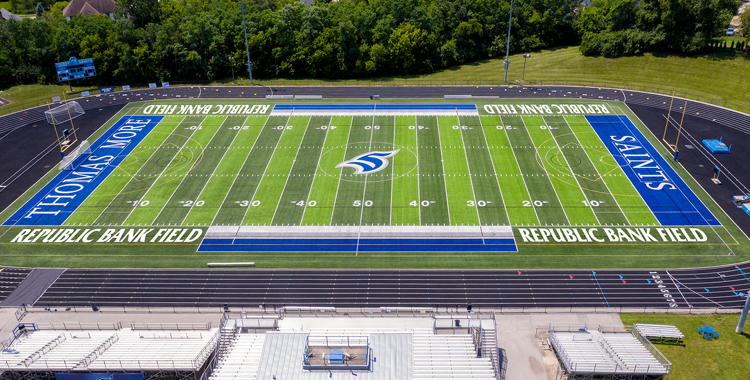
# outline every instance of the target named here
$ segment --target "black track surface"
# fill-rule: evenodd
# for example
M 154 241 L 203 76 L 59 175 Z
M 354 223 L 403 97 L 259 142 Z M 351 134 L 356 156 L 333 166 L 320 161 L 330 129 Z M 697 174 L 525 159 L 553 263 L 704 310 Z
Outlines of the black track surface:
M 52 125 L 43 120 L 26 124 L 0 136 L 0 155 L 2 164 L 0 166 L 0 210 L 3 210 L 48 172 L 51 168 L 60 163 L 61 159 L 57 142 Z M 73 120 L 79 142 L 68 148 L 67 153 L 71 152 L 84 140 L 90 136 L 109 119 L 123 108 L 124 104 L 103 107 L 86 110 L 85 114 Z M 58 125 L 58 132 L 67 129 L 72 130 L 71 121 Z
M 604 270 L 598 271 L 576 270 L 261 270 L 96 270 L 68 269 L 39 300 L 35 306 L 84 306 L 94 302 L 106 306 L 219 306 L 226 304 L 233 306 L 280 306 L 285 305 L 355 307 L 408 306 L 453 307 L 471 302 L 473 306 L 485 308 L 520 307 L 638 307 L 669 308 L 672 302 L 679 308 L 699 307 L 706 308 L 740 308 L 744 300 L 737 293 L 750 291 L 749 263 L 731 266 L 685 270 Z
M 2 267 L 0 267 L 0 303 L 6 299 L 19 285 L 29 274 L 33 270 L 30 268 Z
M 738 294 L 750 292 L 750 263 L 709 268 L 663 270 L 520 270 L 146 270 L 101 270 L 69 269 L 37 301 L 36 306 L 85 306 L 92 302 L 110 306 L 213 306 L 224 305 L 271 306 L 292 305 L 354 307 L 411 306 L 453 307 L 471 302 L 475 307 L 625 307 L 686 308 L 690 307 L 739 308 L 744 301 Z M 663 133 L 670 98 L 662 95 L 610 89 L 575 87 L 492 87 L 257 87 L 185 87 L 134 91 L 94 97 L 82 105 L 87 111 L 105 105 L 123 105 L 131 101 L 173 98 L 197 98 L 263 97 L 271 95 L 322 95 L 326 98 L 364 98 L 377 93 L 382 98 L 426 98 L 453 95 L 498 96 L 502 98 L 580 98 L 625 101 L 657 137 Z M 750 154 L 747 150 L 750 116 L 711 105 L 689 101 L 680 144 L 680 162 L 747 234 L 750 229 L 750 219 L 730 203 L 731 196 L 750 192 L 746 186 Z M 43 108 L 38 108 L 0 117 L 0 137 L 24 124 L 43 120 Z M 720 156 L 706 154 L 699 142 L 703 138 L 721 138 L 732 146 L 733 154 Z M 709 181 L 714 165 L 723 165 L 723 185 L 718 186 Z M 683 101 L 673 105 L 672 118 L 678 118 Z M 670 127 L 667 137 L 671 142 L 676 136 L 676 129 Z M 9 193 L 3 192 L 0 197 L 3 201 Z

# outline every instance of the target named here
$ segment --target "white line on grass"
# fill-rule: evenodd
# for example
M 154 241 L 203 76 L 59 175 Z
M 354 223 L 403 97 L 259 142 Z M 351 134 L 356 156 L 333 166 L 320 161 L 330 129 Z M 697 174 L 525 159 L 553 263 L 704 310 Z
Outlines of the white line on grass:
M 334 201 L 331 213 L 331 217 L 329 222 L 329 226 L 333 224 L 333 219 L 335 212 L 335 207 L 339 191 L 342 175 L 343 177 L 343 167 L 340 171 L 339 178 L 337 185 L 336 194 L 335 193 Z M 344 161 L 346 161 L 346 154 L 349 148 L 349 143 L 352 131 L 354 117 L 352 115 L 350 123 L 350 128 L 348 132 L 347 141 L 345 148 L 344 157 Z
M 267 124 L 270 119 L 270 116 L 265 116 L 266 120 L 261 127 L 261 130 L 256 137 L 251 148 L 248 152 L 243 164 L 237 172 L 233 181 L 228 190 L 227 190 L 219 208 L 216 212 L 209 226 L 213 225 L 217 217 L 224 205 L 228 196 L 235 184 L 241 173 L 248 161 L 263 131 Z M 248 204 L 247 208 L 251 207 L 251 204 Z M 246 121 L 250 119 L 250 116 Z
M 119 190 L 117 194 L 94 221 L 91 225 L 95 225 L 98 220 L 106 213 L 109 208 L 115 201 L 119 197 L 122 192 L 138 175 L 138 174 L 148 163 L 155 155 L 155 154 L 161 146 L 160 144 L 149 157 L 147 160 L 135 174 L 131 175 L 131 177 L 125 185 Z M 165 141 L 174 134 L 182 124 L 181 121 L 173 130 L 170 134 Z M 197 128 L 192 130 L 190 137 L 187 137 L 183 146 L 188 142 L 197 129 Z M 139 198 L 137 204 L 133 205 L 133 209 L 139 205 L 141 198 Z M 162 171 L 166 170 L 170 165 L 166 165 Z M 175 157 L 179 154 L 179 150 L 175 155 Z M 131 210 L 128 214 L 128 217 L 130 214 Z M 123 221 L 127 219 L 127 216 Z M 180 150 L 183 148 L 181 146 Z M 184 117 L 183 120 L 184 122 Z M 170 163 L 171 165 L 171 160 Z
M 516 162 L 521 178 L 524 183 L 524 187 L 527 192 L 529 199 L 530 204 L 535 213 L 537 220 L 538 224 L 541 225 L 541 221 L 540 221 L 536 207 L 534 203 L 534 199 L 532 198 L 528 189 L 528 186 L 526 182 L 517 157 L 514 150 L 513 145 L 505 128 L 503 128 L 503 133 L 505 133 L 508 142 L 510 147 L 513 154 L 514 162 Z M 505 123 L 501 116 L 500 119 L 504 127 Z M 522 120 L 520 116 L 518 117 Z M 525 123 L 523 127 L 525 128 Z
M 583 146 L 578 138 L 576 133 L 572 129 L 567 119 L 563 116 L 561 116 L 568 126 L 574 137 L 579 146 L 583 151 L 587 158 L 591 163 L 598 177 L 602 182 L 607 190 L 620 211 L 625 218 L 629 226 L 631 224 L 627 216 L 622 209 L 611 191 L 608 186 L 603 176 L 601 175 L 591 159 L 587 151 Z
M 365 174 L 365 182 L 363 188 L 362 200 L 360 207 L 360 216 L 358 228 L 358 232 L 357 243 L 355 252 L 355 256 L 358 256 L 359 243 L 361 234 L 362 220 L 365 207 L 367 186 L 369 174 Z M 371 134 L 368 146 L 368 152 L 370 151 L 375 128 L 374 129 L 375 123 L 374 124 L 375 117 L 375 113 L 373 113 L 372 120 L 370 127 Z
M 640 193 L 631 182 L 629 177 L 625 174 L 623 169 L 617 164 L 618 168 L 622 174 L 626 178 L 643 202 L 643 203 L 652 215 L 658 223 L 658 219 L 648 205 L 648 204 Z M 611 157 L 611 153 L 599 135 L 595 130 L 591 124 L 587 121 L 588 125 L 597 137 L 598 141 L 599 140 L 610 155 Z M 616 159 L 615 161 L 616 165 L 617 163 Z M 614 160 L 614 156 L 613 157 Z
M 88 197 L 78 205 L 65 219 L 61 224 L 61 225 L 65 225 L 65 223 L 83 204 Z M 105 182 L 106 178 L 103 180 L 95 187 L 90 195 L 92 194 Z M 135 114 L 130 116 L 127 120 L 129 120 L 142 109 L 145 105 L 144 103 L 143 105 L 141 105 L 135 113 Z M 113 116 L 95 132 L 93 133 L 97 133 L 103 126 L 104 125 L 112 120 L 117 115 Z M 116 124 L 118 122 L 114 122 L 107 130 L 102 133 L 102 135 Z M 101 134 L 100 136 L 94 141 L 98 140 L 98 138 L 101 138 Z M 145 136 L 144 139 L 141 140 L 141 144 L 145 138 Z M 45 177 L 43 177 L 38 181 L 40 181 Z M 113 172 L 110 173 L 111 176 L 114 171 L 113 169 Z M 133 151 L 138 147 L 136 146 Z M 121 111 L 117 113 L 119 114 L 120 112 L 124 112 L 122 111 Z M 177 124 L 179 125 L 179 121 Z M 122 118 L 121 116 L 120 121 Z M 51 170 L 54 170 L 54 166 L 53 169 Z M 160 121 L 159 125 L 161 123 Z M 154 129 L 156 127 L 155 125 Z M 29 190 L 31 189 L 30 187 Z M 127 113 L 126 111 L 125 113 Z M 2 237 L 1 235 L 0 237 Z M 162 120 L 163 122 L 163 119 Z M 92 135 L 93 137 L 93 134 Z M 140 146 L 140 143 L 139 144 Z M 132 151 L 131 152 L 132 154 Z M 93 152 L 92 153 L 93 155 Z M 24 193 L 25 195 L 25 192 Z
M 395 156 L 392 160 L 391 169 L 391 182 L 389 211 L 389 221 L 388 225 L 391 226 L 392 224 L 392 216 L 393 194 L 393 187 L 395 171 Z M 396 120 L 397 116 L 393 116 L 394 123 L 393 124 L 393 134 L 392 139 L 391 150 L 395 149 L 396 127 Z
M 316 164 L 313 176 L 313 180 L 308 191 L 308 194 L 306 198 L 302 215 L 300 219 L 300 224 L 301 226 L 304 219 L 304 216 L 308 207 L 309 199 L 317 177 L 317 174 L 321 159 L 322 159 L 323 151 L 325 149 L 327 140 L 328 134 L 331 128 L 332 120 L 333 116 L 330 116 L 328 126 L 327 126 L 323 143 L 321 147 L 317 164 Z
M 488 143 L 486 137 L 483 127 L 483 122 L 482 124 L 481 116 L 477 116 L 479 123 L 480 128 L 485 144 L 486 149 L 491 161 L 492 168 L 496 181 L 495 181 L 498 185 L 498 191 L 499 189 L 501 199 L 500 200 L 506 215 L 506 220 L 508 221 L 508 225 L 512 225 L 504 199 L 503 192 L 502 194 L 502 189 L 499 183 L 499 177 L 495 169 L 494 160 Z
M 305 136 L 310 127 L 310 124 L 315 116 L 310 116 L 306 127 L 299 145 L 293 161 L 286 178 L 285 183 L 280 194 L 276 207 L 272 216 L 270 224 L 272 225 L 277 211 L 283 197 L 287 184 L 295 165 L 300 151 L 301 151 Z
M 284 128 L 281 133 L 272 153 L 272 154 L 267 163 L 263 173 L 250 199 L 250 203 L 247 207 L 242 219 L 241 220 L 239 225 L 242 225 L 251 207 L 258 190 L 261 186 L 262 181 L 269 166 L 273 159 L 278 148 L 278 146 L 282 139 L 292 116 L 294 110 L 292 110 L 289 115 L 286 122 L 284 124 Z
M 555 142 L 558 151 L 563 158 L 570 173 L 576 182 L 581 193 L 585 199 L 588 205 L 598 224 L 601 225 L 601 223 L 592 205 L 585 192 L 581 186 L 576 174 L 574 172 L 561 148 L 554 135 L 549 128 L 549 124 L 543 116 L 542 118 L 547 128 L 545 128 Z M 548 175 L 547 178 L 549 178 L 549 172 L 546 168 L 547 164 L 543 164 L 543 166 Z M 540 159 L 544 160 L 540 156 Z
M 188 178 L 189 174 L 194 167 L 200 162 L 198 158 L 205 153 L 205 147 L 195 161 L 183 176 L 178 185 L 173 191 L 170 195 L 168 199 L 162 207 L 156 217 L 152 220 L 151 225 L 155 225 L 154 224 L 163 211 L 167 206 L 184 181 Z M 217 128 L 210 141 L 206 146 L 206 148 L 210 146 L 213 140 L 221 129 L 227 117 L 225 116 L 223 121 Z M 144 198 L 147 197 L 148 193 L 159 178 L 157 178 L 144 196 Z M 210 176 L 206 182 L 206 183 L 210 180 Z M 135 210 L 135 208 L 132 209 Z
M 232 147 L 242 128 L 245 123 L 249 117 L 249 116 L 242 121 L 240 128 L 237 132 L 225 151 L 221 158 L 218 162 L 209 178 L 205 183 L 198 195 L 195 199 L 190 209 L 181 222 L 180 225 L 182 225 L 193 210 L 193 207 L 195 207 L 195 203 L 200 200 L 201 196 L 210 181 L 213 177 L 216 171 L 221 164 L 225 157 Z M 217 211 L 218 214 L 218 208 Z
M 440 136 L 438 116 L 432 116 L 435 117 L 439 145 L 438 147 L 440 154 L 441 169 L 443 173 L 442 178 L 443 176 L 445 194 L 446 198 L 446 207 L 448 211 L 448 225 L 451 226 L 450 215 L 450 209 L 447 191 L 447 186 L 445 173 L 444 166 L 444 162 L 442 154 L 442 144 Z
M 474 199 L 474 206 L 477 216 L 479 225 L 482 225 L 480 216 L 479 212 L 479 208 L 477 204 L 477 199 L 470 167 L 470 165 L 463 136 L 462 128 L 459 114 L 456 108 L 456 113 L 457 121 L 459 129 L 459 133 L 462 141 L 462 149 L 464 153 L 465 158 L 471 186 Z

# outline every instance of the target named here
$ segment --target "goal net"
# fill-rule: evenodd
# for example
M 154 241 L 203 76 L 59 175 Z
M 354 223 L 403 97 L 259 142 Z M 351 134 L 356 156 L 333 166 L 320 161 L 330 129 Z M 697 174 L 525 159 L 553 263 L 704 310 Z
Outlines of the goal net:
M 48 123 L 56 125 L 60 124 L 85 114 L 84 110 L 82 108 L 78 102 L 72 101 L 44 112 Z
M 74 166 L 73 164 L 77 158 L 85 154 L 90 154 L 91 150 L 89 142 L 85 139 L 75 150 L 66 156 L 64 156 L 61 163 L 59 167 L 60 170 L 73 170 Z

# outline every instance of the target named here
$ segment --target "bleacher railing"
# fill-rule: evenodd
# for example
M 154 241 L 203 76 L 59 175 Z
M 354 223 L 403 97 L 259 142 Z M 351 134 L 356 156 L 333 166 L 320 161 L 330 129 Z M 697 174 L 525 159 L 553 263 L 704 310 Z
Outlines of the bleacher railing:
M 639 333 L 637 329 L 634 328 L 630 331 L 635 338 L 640 341 L 643 345 L 666 370 L 668 374 L 672 364 L 648 339 L 644 337 Z
M 70 322 L 44 323 L 36 323 L 35 325 L 37 330 L 59 330 L 72 331 L 95 330 L 102 331 L 115 330 L 121 330 L 124 322 L 120 321 L 116 323 L 92 323 Z
M 100 356 L 116 342 L 120 339 L 117 332 L 110 337 L 93 350 L 92 352 L 79 362 L 77 366 L 82 367 L 86 367 Z
M 332 368 L 349 366 L 356 367 L 368 366 L 370 361 L 369 336 L 308 336 L 304 346 L 305 358 L 303 362 L 304 366 L 313 366 L 332 367 Z M 309 354 L 311 347 L 340 348 L 344 347 L 355 348 L 365 347 L 365 354 L 363 358 L 355 357 L 350 357 L 344 356 L 343 363 L 330 363 L 325 357 L 325 355 L 319 356 L 312 356 Z
M 159 331 L 166 331 L 170 330 L 179 331 L 208 331 L 212 329 L 212 322 L 203 323 L 145 323 L 131 322 L 130 326 L 133 331 L 140 330 L 150 331 L 154 330 Z

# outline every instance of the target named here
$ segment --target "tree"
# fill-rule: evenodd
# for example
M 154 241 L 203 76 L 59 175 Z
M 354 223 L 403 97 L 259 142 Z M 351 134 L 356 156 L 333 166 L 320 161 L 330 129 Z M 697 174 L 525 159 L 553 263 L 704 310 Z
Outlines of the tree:
M 116 12 L 127 16 L 132 19 L 136 27 L 142 27 L 150 23 L 159 23 L 161 19 L 161 14 L 159 2 L 158 0 L 116 0 Z

